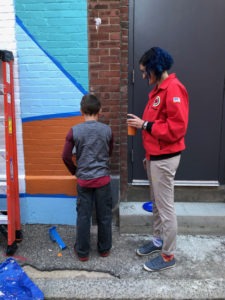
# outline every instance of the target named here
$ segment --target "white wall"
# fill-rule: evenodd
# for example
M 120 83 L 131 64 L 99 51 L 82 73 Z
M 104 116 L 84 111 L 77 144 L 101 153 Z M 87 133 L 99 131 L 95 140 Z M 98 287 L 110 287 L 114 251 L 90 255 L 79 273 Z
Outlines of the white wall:
M 17 55 L 17 48 L 15 34 L 15 21 L 14 0 L 8 0 L 6 1 L 1 1 L 0 14 L 0 50 L 7 50 L 12 51 L 15 59 L 14 64 L 14 78 L 15 98 L 16 116 L 17 138 L 18 151 L 19 177 L 19 183 L 20 193 L 25 193 L 24 167 L 24 157 L 22 135 L 22 126 L 20 112 L 20 105 L 19 82 L 18 78 L 19 76 L 18 72 Z M 5 175 L 3 174 L 0 173 L 0 175 Z

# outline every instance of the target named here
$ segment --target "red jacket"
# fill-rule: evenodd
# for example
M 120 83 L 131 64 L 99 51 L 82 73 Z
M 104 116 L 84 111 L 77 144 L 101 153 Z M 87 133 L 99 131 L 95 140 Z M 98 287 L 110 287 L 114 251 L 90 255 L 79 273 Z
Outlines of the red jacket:
M 143 143 L 146 153 L 146 158 L 150 160 L 150 155 L 158 155 L 174 153 L 181 151 L 185 149 L 185 144 L 184 137 L 187 131 L 189 107 L 188 100 L 188 95 L 186 89 L 173 73 L 168 76 L 161 84 L 158 89 L 157 85 L 149 94 L 149 99 L 144 111 L 142 119 L 150 122 L 154 122 L 150 133 L 145 130 L 142 131 Z

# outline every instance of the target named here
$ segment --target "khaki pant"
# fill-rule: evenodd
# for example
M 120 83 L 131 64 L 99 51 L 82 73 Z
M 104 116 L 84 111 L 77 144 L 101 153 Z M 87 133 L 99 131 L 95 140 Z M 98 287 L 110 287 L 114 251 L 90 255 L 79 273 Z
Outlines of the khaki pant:
M 151 200 L 153 203 L 153 236 L 154 238 L 163 240 L 162 253 L 169 255 L 174 254 L 176 247 L 177 223 L 177 219 L 175 211 L 174 202 L 174 179 L 180 160 L 180 154 L 171 158 L 155 161 L 146 161 L 146 165 L 148 177 L 151 187 Z

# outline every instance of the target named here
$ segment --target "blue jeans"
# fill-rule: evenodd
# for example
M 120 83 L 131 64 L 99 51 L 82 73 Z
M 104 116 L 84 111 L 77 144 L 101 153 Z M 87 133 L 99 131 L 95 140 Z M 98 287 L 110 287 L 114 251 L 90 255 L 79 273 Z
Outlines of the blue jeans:
M 90 232 L 93 203 L 95 202 L 97 224 L 98 228 L 98 239 L 97 246 L 100 253 L 111 250 L 112 244 L 112 204 L 111 187 L 110 183 L 106 185 L 99 188 L 87 188 L 77 185 L 77 190 L 78 194 L 77 201 L 77 221 L 75 249 L 79 257 L 85 257 L 89 255 L 90 245 Z

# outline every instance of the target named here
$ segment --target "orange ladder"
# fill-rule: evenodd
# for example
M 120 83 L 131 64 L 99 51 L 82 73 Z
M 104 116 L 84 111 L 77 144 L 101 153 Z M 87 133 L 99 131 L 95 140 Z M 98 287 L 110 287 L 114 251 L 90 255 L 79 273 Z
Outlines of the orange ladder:
M 1 161 L 0 166 L 1 167 L 0 174 L 0 194 L 5 193 L 7 202 L 4 209 L 0 209 L 0 231 L 7 238 L 8 244 L 6 251 L 6 255 L 12 255 L 18 247 L 16 244 L 22 240 L 22 235 L 20 217 L 19 189 L 18 178 L 17 144 L 16 137 L 16 124 L 15 111 L 14 88 L 14 80 L 13 69 L 14 59 L 12 51 L 0 50 L 0 157 Z M 5 168 L 2 166 L 5 160 Z

